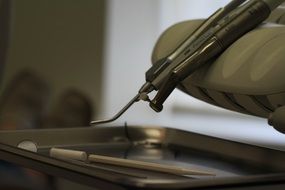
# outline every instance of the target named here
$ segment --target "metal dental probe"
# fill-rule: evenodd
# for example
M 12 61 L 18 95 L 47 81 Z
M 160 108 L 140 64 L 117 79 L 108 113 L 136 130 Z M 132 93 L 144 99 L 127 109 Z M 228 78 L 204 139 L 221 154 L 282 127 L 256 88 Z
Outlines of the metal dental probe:
M 136 102 L 140 100 L 141 94 L 139 93 L 128 103 L 115 115 L 112 118 L 103 120 L 92 121 L 90 124 L 94 125 L 97 124 L 102 124 L 112 122 L 119 118 L 122 114 L 126 111 Z
M 155 63 L 146 73 L 146 82 L 140 89 L 138 94 L 116 114 L 112 118 L 103 120 L 92 121 L 90 124 L 95 125 L 113 122 L 117 119 L 124 113 L 136 102 L 142 100 L 150 102 L 150 100 L 147 94 L 154 90 L 155 88 L 151 82 L 156 79 L 169 65 L 173 65 L 172 68 L 178 64 L 170 64 L 177 60 L 180 56 L 188 46 L 194 43 L 192 42 L 198 41 L 199 37 L 203 35 L 206 31 L 216 25 L 218 21 L 225 17 L 228 14 L 236 8 L 245 2 L 247 0 L 233 0 L 224 7 L 219 9 L 201 24 L 183 43 L 179 45 L 177 49 L 166 58 L 161 61 L 157 61 L 160 63 Z

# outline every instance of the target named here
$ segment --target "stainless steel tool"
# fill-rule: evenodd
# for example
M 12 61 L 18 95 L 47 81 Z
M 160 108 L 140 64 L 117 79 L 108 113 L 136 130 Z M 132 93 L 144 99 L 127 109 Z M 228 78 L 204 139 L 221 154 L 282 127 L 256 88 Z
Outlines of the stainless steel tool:
M 162 110 L 164 102 L 179 83 L 198 69 L 212 60 L 222 53 L 225 49 L 242 36 L 249 31 L 253 29 L 265 20 L 275 8 L 285 1 L 285 0 L 250 0 L 244 4 L 245 0 L 233 0 L 225 7 L 217 11 L 211 16 L 181 44 L 168 56 L 156 62 L 146 73 L 146 82 L 140 89 L 137 95 L 122 109 L 114 116 L 110 119 L 96 121 L 92 121 L 91 124 L 100 124 L 114 121 L 118 118 L 131 106 L 136 102 L 143 100 L 149 102 L 151 107 L 158 112 Z M 152 101 L 147 95 L 154 90 L 158 91 Z

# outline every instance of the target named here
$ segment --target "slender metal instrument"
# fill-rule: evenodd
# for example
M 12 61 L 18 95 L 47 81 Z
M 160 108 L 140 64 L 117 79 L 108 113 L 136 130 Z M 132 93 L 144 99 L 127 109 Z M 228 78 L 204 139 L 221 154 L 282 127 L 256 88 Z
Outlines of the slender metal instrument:
M 109 119 L 102 120 L 92 121 L 91 124 L 94 125 L 102 124 L 112 122 L 119 118 L 122 114 L 126 111 L 136 102 L 140 100 L 140 96 L 142 95 L 138 94 L 128 103 L 116 114 L 111 118 Z
M 209 43 L 209 39 L 215 35 L 218 30 L 217 28 L 224 28 L 228 26 L 227 24 L 233 20 L 232 17 L 237 18 L 240 16 L 240 9 L 243 9 L 238 7 L 247 0 L 232 0 L 229 4 L 222 8 L 217 11 L 201 24 L 201 26 L 190 35 L 183 43 L 179 45 L 177 49 L 164 59 L 160 60 L 151 67 L 146 73 L 146 82 L 140 89 L 137 95 L 125 106 L 116 114 L 112 118 L 103 120 L 93 121 L 90 124 L 95 125 L 102 124 L 112 122 L 116 120 L 136 102 L 142 100 L 150 102 L 150 106 L 157 111 L 162 111 L 162 104 L 168 96 L 180 81 L 175 78 L 168 77 L 173 71 L 174 69 L 181 68 L 181 65 L 185 65 L 185 61 L 192 57 L 195 52 L 200 51 L 201 55 L 201 47 L 205 44 Z M 151 101 L 147 95 L 154 90 L 158 90 L 158 93 L 155 98 Z M 251 0 L 251 4 L 242 6 L 249 6 L 258 2 L 263 2 L 265 5 L 264 1 L 260 0 Z M 187 72 L 183 72 L 183 76 L 189 73 Z M 264 20 L 263 16 L 260 20 Z M 243 34 L 239 34 L 238 38 Z M 222 51 L 222 47 L 218 49 Z M 260 22 L 258 19 L 258 23 Z M 253 27 L 252 28 L 246 30 L 252 29 Z

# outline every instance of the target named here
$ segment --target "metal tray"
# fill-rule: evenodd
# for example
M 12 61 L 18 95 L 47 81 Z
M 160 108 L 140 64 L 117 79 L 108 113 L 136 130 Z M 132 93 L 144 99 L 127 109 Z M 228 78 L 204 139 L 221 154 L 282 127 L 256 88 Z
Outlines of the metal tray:
M 115 127 L 106 127 L 36 130 L 8 131 L 0 132 L 0 159 L 52 175 L 68 179 L 80 183 L 103 189 L 237 189 L 241 188 L 252 189 L 285 189 L 285 152 L 240 143 L 169 128 L 150 127 L 138 126 L 119 126 Z M 211 176 L 181 176 L 156 172 L 119 167 L 108 165 L 96 165 L 98 168 L 92 168 L 52 158 L 48 156 L 48 152 L 51 147 L 59 147 L 85 151 L 89 153 L 161 163 L 211 171 L 217 174 L 215 177 Z M 16 147 L 23 141 L 30 141 L 37 144 L 38 152 L 34 153 Z

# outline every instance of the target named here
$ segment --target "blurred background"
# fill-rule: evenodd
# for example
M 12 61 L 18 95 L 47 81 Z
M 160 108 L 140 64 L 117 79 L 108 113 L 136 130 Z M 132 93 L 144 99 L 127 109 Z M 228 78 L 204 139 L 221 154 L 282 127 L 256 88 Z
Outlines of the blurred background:
M 2 77 L 0 106 L 0 124 L 3 129 L 44 128 L 66 127 L 87 126 L 90 120 L 105 118 L 111 117 L 135 95 L 144 81 L 145 72 L 151 65 L 151 53 L 156 41 L 161 33 L 170 26 L 178 22 L 191 19 L 206 18 L 220 7 L 226 4 L 230 0 L 119 0 L 24 0 L 10 0 L 10 17 L 9 46 L 3 69 Z M 126 122 L 130 125 L 145 125 L 171 127 L 231 139 L 267 146 L 272 145 L 283 145 L 285 141 L 284 135 L 280 134 L 267 125 L 267 120 L 236 113 L 203 103 L 176 90 L 167 101 L 163 112 L 158 114 L 151 110 L 146 103 L 141 102 L 135 105 L 122 117 L 112 125 L 120 125 Z
M 170 26 L 181 21 L 207 17 L 220 7 L 226 4 L 230 0 L 221 0 L 217 1 L 205 0 L 196 1 L 192 0 L 122 0 L 118 1 L 88 0 L 81 1 L 71 0 L 24 0 L 11 0 L 10 37 L 9 48 L 3 74 L 1 89 L 2 95 L 1 121 L 11 121 L 11 117 L 15 117 L 20 126 L 24 123 L 28 123 L 21 127 L 31 128 L 87 126 L 91 119 L 107 118 L 113 115 L 135 95 L 144 81 L 145 72 L 151 65 L 151 53 L 156 41 L 161 33 Z M 111 125 L 123 124 L 126 120 L 129 124 L 150 125 L 171 127 L 230 138 L 241 138 L 246 141 L 260 139 L 264 141 L 283 140 L 283 135 L 280 135 L 268 125 L 266 120 L 254 117 L 238 114 L 209 105 L 188 96 L 176 90 L 167 101 L 163 112 L 158 114 L 151 110 L 147 103 L 141 102 L 135 105 L 117 121 Z M 27 108 L 32 106 L 20 105 L 14 102 L 24 94 L 34 101 L 36 96 L 37 102 L 31 102 L 33 109 Z M 27 86 L 28 90 L 21 90 L 16 84 L 17 80 Z M 29 117 L 29 121 L 23 121 L 24 117 Z M 37 84 L 30 84 L 37 80 Z

